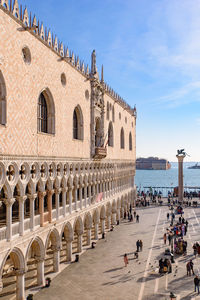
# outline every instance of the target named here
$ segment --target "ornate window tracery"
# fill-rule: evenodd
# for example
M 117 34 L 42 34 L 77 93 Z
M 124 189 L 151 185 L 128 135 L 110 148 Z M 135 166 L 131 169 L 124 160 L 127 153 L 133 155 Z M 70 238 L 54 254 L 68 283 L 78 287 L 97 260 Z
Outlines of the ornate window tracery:
M 130 131 L 129 136 L 129 150 L 132 151 L 132 135 Z
M 83 140 L 83 117 L 81 109 L 79 105 L 74 109 L 73 116 L 73 139 L 79 140 Z
M 113 127 L 112 122 L 109 123 L 108 132 L 108 146 L 109 146 L 113 147 L 114 145 L 114 138 Z
M 124 130 L 122 126 L 120 134 L 120 145 L 121 149 L 124 149 L 125 147 L 124 133 Z

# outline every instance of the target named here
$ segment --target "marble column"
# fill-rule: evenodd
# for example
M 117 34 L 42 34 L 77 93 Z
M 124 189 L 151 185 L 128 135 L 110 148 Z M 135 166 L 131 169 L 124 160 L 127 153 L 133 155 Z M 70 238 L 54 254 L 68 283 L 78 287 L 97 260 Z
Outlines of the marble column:
M 86 209 L 87 205 L 87 185 L 85 185 L 84 188 L 84 199 L 85 205 L 84 205 Z
M 53 270 L 55 272 L 59 272 L 60 264 L 60 248 L 58 247 L 53 247 Z
M 37 198 L 37 194 L 28 194 L 27 196 L 30 202 L 30 230 L 33 231 L 34 231 L 35 223 L 35 199 Z
M 72 211 L 72 188 L 70 187 L 68 188 L 69 202 L 69 212 L 71 215 Z
M 54 190 L 49 190 L 47 194 L 47 198 L 48 204 L 47 203 L 48 207 L 48 218 L 50 224 L 52 221 L 52 196 L 54 192 Z
M 56 189 L 55 191 L 55 195 L 56 207 L 56 220 L 60 219 L 59 218 L 59 201 L 60 189 Z
M 78 243 L 77 248 L 77 250 L 80 254 L 82 251 L 82 234 L 77 234 L 78 239 L 77 242 Z
M 105 182 L 103 182 L 102 185 L 103 199 L 105 199 Z
M 86 229 L 87 231 L 86 236 L 87 234 L 87 245 L 90 245 L 91 241 L 91 228 Z
M 44 225 L 44 197 L 46 194 L 46 192 L 39 192 L 39 204 L 40 220 L 40 226 L 43 227 Z
M 105 233 L 105 219 L 101 219 L 101 229 L 102 233 Z
M 74 198 L 75 206 L 75 210 L 79 209 L 78 208 L 77 197 L 77 192 L 78 186 L 74 186 Z
M 3 199 L 4 202 L 6 206 L 6 235 L 7 241 L 10 241 L 12 237 L 12 206 L 14 203 L 15 202 L 15 198 L 12 198 L 8 199 Z
M 111 221 L 111 217 L 109 216 L 111 215 L 107 216 L 107 223 L 108 231 L 110 229 Z
M 118 208 L 117 211 L 117 220 L 120 221 L 120 208 Z
M 40 287 L 40 285 L 44 286 L 45 282 L 44 273 L 44 259 L 37 259 L 37 283 Z
M 178 201 L 182 202 L 183 200 L 184 189 L 183 182 L 183 161 L 185 157 L 185 155 L 183 154 L 179 154 L 181 155 L 176 155 L 176 156 L 178 160 Z
M 95 223 L 94 226 L 94 236 L 95 240 L 98 240 L 98 223 Z
M 66 198 L 67 188 L 62 188 L 62 199 L 63 213 L 64 218 L 66 215 Z
M 24 203 L 27 198 L 27 196 L 17 196 L 16 199 L 18 201 L 19 205 L 19 232 L 20 236 L 23 236 L 24 234 Z
M 82 210 L 82 193 L 83 185 L 79 185 L 79 196 L 80 206 L 80 210 Z
M 67 262 L 70 262 L 72 258 L 72 241 L 66 241 L 66 256 Z
M 89 201 L 89 205 L 91 205 L 91 185 L 89 183 L 88 187 Z
M 115 212 L 113 213 L 112 214 L 112 225 L 116 225 L 116 212 Z
M 17 270 L 16 273 L 16 300 L 25 300 L 25 271 L 23 270 Z

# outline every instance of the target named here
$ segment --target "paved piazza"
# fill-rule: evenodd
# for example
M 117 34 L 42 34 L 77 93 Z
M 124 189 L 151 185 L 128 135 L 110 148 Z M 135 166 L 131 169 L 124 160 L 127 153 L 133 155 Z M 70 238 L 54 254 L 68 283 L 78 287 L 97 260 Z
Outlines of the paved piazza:
M 163 235 L 169 224 L 166 217 L 168 210 L 166 205 L 161 207 L 139 208 L 138 212 L 140 216 L 140 223 L 124 221 L 111 232 L 107 233 L 106 241 L 102 239 L 98 241 L 95 249 L 90 249 L 81 256 L 79 263 L 73 263 L 68 267 L 53 280 L 50 288 L 41 290 L 33 299 L 41 300 L 46 299 L 53 300 L 58 299 L 62 300 L 67 299 L 98 300 L 103 299 L 107 300 L 136 299 L 140 300 L 143 299 L 170 299 L 169 295 L 171 290 L 177 295 L 177 300 L 182 299 L 200 299 L 194 291 L 193 276 L 189 277 L 186 276 L 186 262 L 193 257 L 194 261 L 194 272 L 200 274 L 200 258 L 194 259 L 192 248 L 192 242 L 200 240 L 200 208 L 186 208 L 184 216 L 189 222 L 188 232 L 186 238 L 188 245 L 188 252 L 186 257 L 181 256 L 175 257 L 175 264 L 172 264 L 172 273 L 162 276 L 158 275 L 158 261 L 161 256 L 164 257 L 164 252 Z M 133 253 L 136 249 L 136 243 L 137 239 L 143 239 L 143 252 L 139 252 L 139 260 L 134 259 Z M 123 257 L 124 253 L 128 253 L 129 262 L 128 267 L 124 267 Z

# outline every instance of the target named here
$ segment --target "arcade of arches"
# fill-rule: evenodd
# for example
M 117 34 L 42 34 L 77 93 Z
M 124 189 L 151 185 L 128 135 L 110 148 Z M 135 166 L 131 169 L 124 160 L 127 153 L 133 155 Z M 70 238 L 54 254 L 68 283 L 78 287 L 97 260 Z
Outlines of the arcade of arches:
M 1 187 L 0 202 L 0 239 L 1 243 L 0 264 L 0 285 L 1 289 L 0 296 L 2 300 L 10 299 L 25 300 L 25 290 L 38 286 L 44 285 L 44 279 L 47 274 L 58 272 L 61 264 L 71 261 L 75 253 L 80 253 L 90 245 L 92 240 L 95 240 L 120 219 L 130 204 L 134 206 L 135 195 L 134 178 L 134 168 L 132 163 L 117 162 L 107 163 L 48 162 L 14 162 L 0 163 L 1 174 L 0 183 Z

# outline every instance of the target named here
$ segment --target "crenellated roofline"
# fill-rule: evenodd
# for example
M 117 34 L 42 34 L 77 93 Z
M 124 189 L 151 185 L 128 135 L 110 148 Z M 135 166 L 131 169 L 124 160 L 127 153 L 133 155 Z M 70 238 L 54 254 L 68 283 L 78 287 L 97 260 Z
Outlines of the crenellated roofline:
M 84 76 L 89 79 L 93 78 L 92 70 L 90 70 L 89 66 L 84 64 L 84 61 L 80 60 L 78 55 L 75 55 L 73 51 L 69 50 L 68 47 L 65 47 L 62 42 L 58 39 L 56 35 L 54 37 L 53 33 L 49 30 L 38 20 L 37 20 L 35 16 L 32 19 L 32 13 L 29 14 L 26 6 L 23 10 L 22 5 L 18 5 L 18 0 L 14 0 L 14 2 L 11 0 L 0 0 L 0 9 L 6 13 L 19 24 L 21 25 L 23 29 L 27 31 L 34 36 L 39 40 L 46 46 L 56 53 L 61 59 L 69 64 Z M 135 117 L 137 116 L 136 107 L 133 108 L 120 96 L 104 81 L 103 74 L 103 66 L 102 68 L 101 81 L 98 83 L 101 84 L 106 94 L 108 95 L 116 102 L 125 110 Z M 96 80 L 100 80 L 97 77 Z

